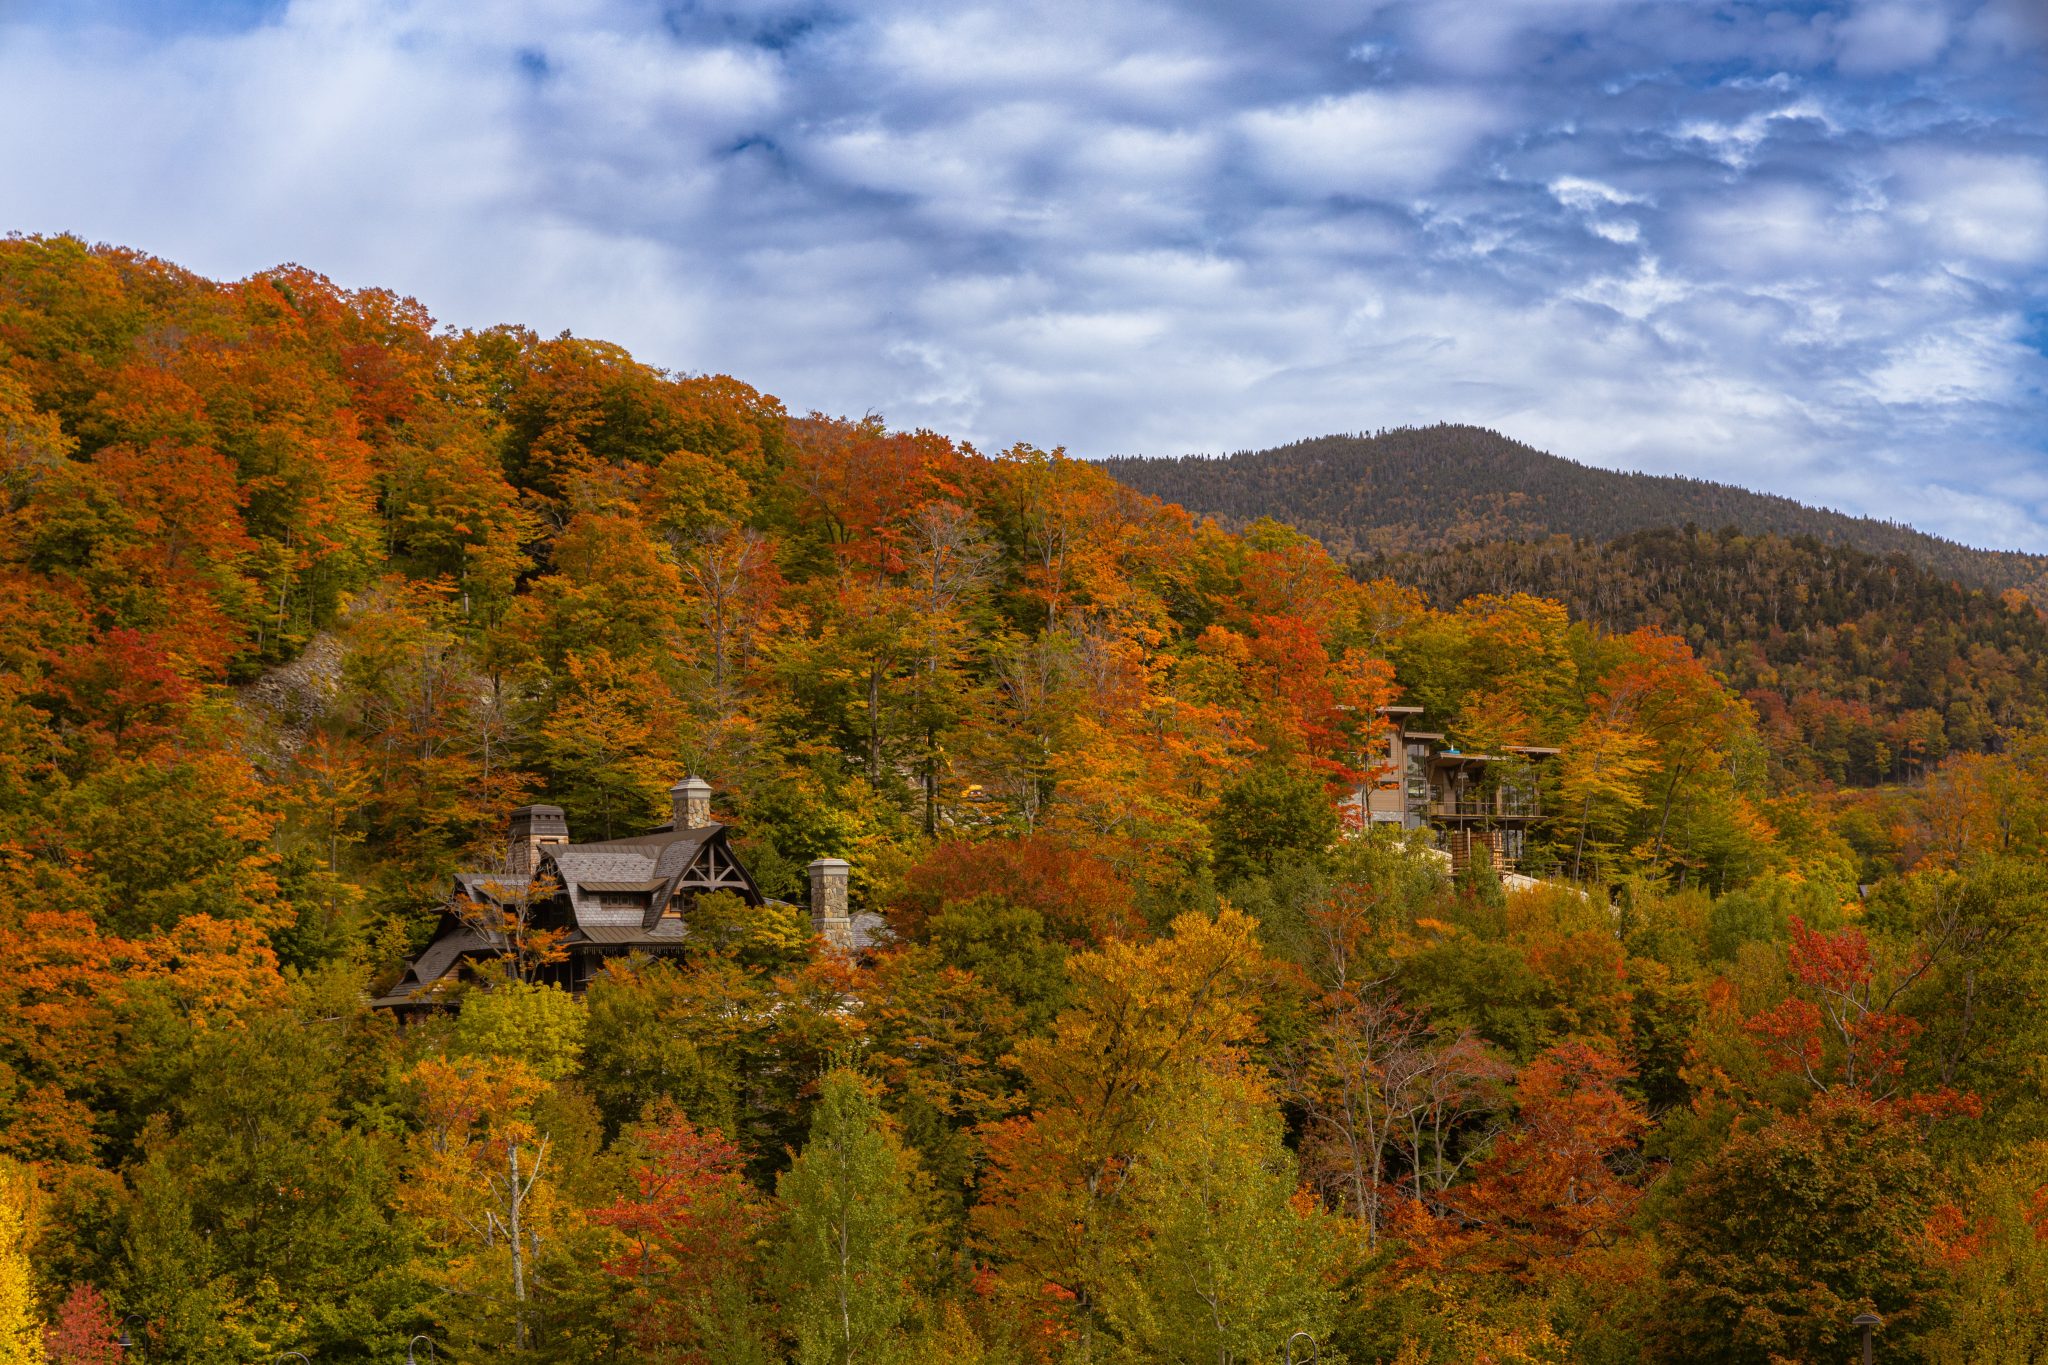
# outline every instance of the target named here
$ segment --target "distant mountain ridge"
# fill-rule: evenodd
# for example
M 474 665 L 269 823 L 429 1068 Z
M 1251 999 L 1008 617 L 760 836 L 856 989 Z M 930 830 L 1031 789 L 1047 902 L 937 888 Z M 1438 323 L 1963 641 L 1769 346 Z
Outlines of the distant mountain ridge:
M 1468 425 L 1444 424 L 1354 436 L 1334 435 L 1220 457 L 1117 457 L 1099 461 L 1115 478 L 1139 490 L 1236 528 L 1267 515 L 1319 538 L 1340 558 L 1354 559 L 1500 540 L 1542 540 L 1557 534 L 1602 541 L 1641 531 L 1684 526 L 1817 539 L 1879 555 L 1901 554 L 1962 585 L 1993 590 L 2023 588 L 2038 602 L 2048 602 L 2048 555 L 1974 549 L 1900 524 L 1811 507 L 1788 498 L 1699 479 L 1604 470 L 1546 453 L 1491 430 Z

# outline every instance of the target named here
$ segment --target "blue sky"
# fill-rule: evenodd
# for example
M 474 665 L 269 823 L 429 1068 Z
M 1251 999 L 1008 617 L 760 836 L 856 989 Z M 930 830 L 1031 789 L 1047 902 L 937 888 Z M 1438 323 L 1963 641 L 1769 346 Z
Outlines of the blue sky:
M 110 0 L 0 0 L 0 228 L 119 241 L 228 278 L 287 261 L 412 294 L 457 326 L 509 321 L 613 339 L 669 369 L 734 372 L 802 410 L 880 414 L 997 448 L 1022 439 L 1087 455 L 1231 450 L 1333 431 L 1471 420 L 1590 463 L 1718 478 L 1923 526 L 1977 544 L 2048 547 L 2048 0 L 1842 0 L 1838 3 L 1558 0 L 954 3 L 290 0 L 191 5 Z

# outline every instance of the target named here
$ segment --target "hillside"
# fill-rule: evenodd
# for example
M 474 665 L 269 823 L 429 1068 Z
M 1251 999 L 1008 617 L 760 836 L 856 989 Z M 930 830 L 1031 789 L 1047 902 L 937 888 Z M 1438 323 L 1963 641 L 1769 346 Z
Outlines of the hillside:
M 1947 753 L 1993 747 L 2001 729 L 2040 720 L 2048 694 L 2048 619 L 2016 598 L 1965 588 L 1899 554 L 1879 556 L 1813 539 L 1665 529 L 1630 534 L 1602 544 L 1568 537 L 1462 545 L 1449 552 L 1407 552 L 1359 560 L 1357 573 L 1419 588 L 1434 605 L 1447 608 L 1482 594 L 1530 593 L 1564 602 L 1575 616 L 1619 633 L 1649 626 L 1683 636 L 1701 658 L 1756 706 L 1772 751 L 1806 777 L 1864 784 L 1914 776 Z
M 2024 714 L 2048 640 L 2028 604 L 1817 541 L 1661 532 L 1611 544 L 1497 544 L 1344 565 L 1277 522 L 1220 531 L 1062 455 L 787 411 L 736 377 L 663 372 L 600 340 L 440 328 L 418 303 L 290 267 L 222 283 L 121 248 L 0 239 L 0 1303 L 0 1362 L 387 1365 L 408 1355 L 518 1365 L 1276 1361 L 1307 1332 L 1324 1360 L 1738 1365 L 1846 1356 L 1844 1305 L 1883 1315 L 1887 1361 L 1997 1360 L 2048 1297 L 2035 1215 L 2048 1203 L 2048 738 L 1941 756 Z M 1339 799 L 1380 774 L 1390 705 L 1425 708 L 1403 745 L 1401 825 L 1344 831 Z M 1905 774 L 1912 786 L 1824 793 L 1816 780 Z M 1577 883 L 1507 892 L 1506 866 Z
M 1902 525 L 1805 506 L 1790 499 L 1703 480 L 1597 469 L 1543 452 L 1492 431 L 1464 425 L 1447 424 L 1360 436 L 1333 435 L 1215 459 L 1118 457 L 1101 464 L 1126 485 L 1237 528 L 1268 515 L 1316 536 L 1341 558 L 1430 549 L 1466 541 L 1539 540 L 1558 534 L 1600 541 L 1642 530 L 1690 525 L 1812 538 L 1880 555 L 1902 553 L 1962 584 L 1993 589 L 2020 587 L 2041 596 L 2048 583 L 2048 555 L 1973 549 Z

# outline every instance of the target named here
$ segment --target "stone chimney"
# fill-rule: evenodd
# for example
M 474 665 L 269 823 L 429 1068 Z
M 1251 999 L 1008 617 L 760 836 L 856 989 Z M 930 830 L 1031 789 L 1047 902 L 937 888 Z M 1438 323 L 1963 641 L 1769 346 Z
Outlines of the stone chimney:
M 561 808 L 549 805 L 531 805 L 513 810 L 508 822 L 508 870 L 513 876 L 531 877 L 537 872 L 544 847 L 569 844 L 569 836 L 565 813 Z
M 846 950 L 854 947 L 849 911 L 849 863 L 843 859 L 827 857 L 817 859 L 808 865 L 809 885 L 809 908 L 814 931 L 825 938 L 832 947 Z
M 671 789 L 673 820 L 673 828 L 678 831 L 705 827 L 711 823 L 710 810 L 711 785 L 699 777 L 692 775 L 675 784 Z

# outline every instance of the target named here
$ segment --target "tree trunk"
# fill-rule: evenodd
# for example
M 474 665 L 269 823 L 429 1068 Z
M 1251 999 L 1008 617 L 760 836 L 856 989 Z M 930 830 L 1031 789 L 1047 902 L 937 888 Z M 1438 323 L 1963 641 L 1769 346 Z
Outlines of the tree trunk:
M 868 683 L 868 709 L 869 723 L 868 748 L 868 773 L 871 789 L 878 790 L 880 785 L 881 745 L 879 716 L 880 712 L 881 670 L 877 664 L 871 668 Z
M 510 1181 L 508 1193 L 509 1224 L 515 1304 L 515 1337 L 518 1348 L 524 1352 L 528 1344 L 525 1311 L 526 1295 L 525 1284 L 524 1247 L 520 1222 L 520 1214 L 523 1201 L 519 1160 L 519 1146 L 516 1140 L 508 1141 L 508 1165 Z
M 1674 771 L 1665 796 L 1654 846 L 1652 858 L 1653 863 L 1659 859 L 1664 846 L 1669 816 L 1672 808 L 1675 791 L 1685 772 L 1686 765 L 1680 764 Z
M 838 1189 L 840 1205 L 836 1231 L 838 1244 L 838 1272 L 835 1279 L 842 1324 L 842 1340 L 841 1357 L 842 1365 L 852 1365 L 852 1337 L 850 1315 L 850 1211 L 847 1205 L 852 1183 L 846 1142 L 841 1141 L 836 1152 L 840 1166 Z
M 1588 794 L 1582 807 L 1582 816 L 1575 849 L 1573 869 L 1573 880 L 1580 880 L 1582 863 L 1590 818 L 1590 812 L 1593 801 L 1592 782 L 1597 780 L 1601 766 L 1601 758 L 1596 750 L 1589 782 Z

